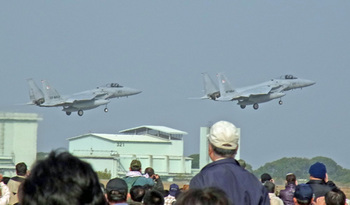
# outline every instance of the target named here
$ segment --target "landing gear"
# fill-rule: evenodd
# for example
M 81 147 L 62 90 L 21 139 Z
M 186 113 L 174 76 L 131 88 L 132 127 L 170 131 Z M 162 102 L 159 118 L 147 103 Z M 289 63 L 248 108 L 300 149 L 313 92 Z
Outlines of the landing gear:
M 244 104 L 240 105 L 241 109 L 247 108 L 246 107 L 246 105 L 242 105 Z
M 281 101 L 280 99 L 278 103 L 280 104 L 278 105 L 280 105 L 284 104 L 283 103 L 282 99 Z
M 104 112 L 108 113 L 106 112 L 108 112 L 108 108 L 106 108 L 108 107 L 104 108 Z
M 70 116 L 71 114 L 72 113 L 68 111 L 67 110 L 66 115 Z
M 82 116 L 84 112 L 82 111 L 84 110 L 78 110 L 78 115 L 81 116 Z
M 260 106 L 256 103 L 255 104 L 254 102 L 253 107 L 256 111 L 259 107 Z

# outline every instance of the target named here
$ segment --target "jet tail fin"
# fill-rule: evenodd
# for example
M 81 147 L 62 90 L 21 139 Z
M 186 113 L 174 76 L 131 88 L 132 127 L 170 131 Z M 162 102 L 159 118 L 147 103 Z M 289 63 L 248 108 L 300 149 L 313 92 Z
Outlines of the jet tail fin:
M 222 73 L 218 73 L 217 75 L 219 83 L 219 86 L 220 94 L 223 98 L 224 97 L 228 95 L 228 93 L 233 93 L 234 91 L 234 90 L 231 85 L 231 84 L 224 74 Z
M 203 81 L 204 87 L 205 96 L 201 98 L 207 98 L 215 100 L 216 98 L 220 97 L 219 88 L 218 90 L 217 86 L 207 73 L 202 73 L 203 77 Z
M 42 91 L 36 84 L 33 79 L 29 78 L 31 79 L 27 79 L 27 80 L 29 87 L 29 92 L 30 100 L 31 100 L 30 104 L 40 105 L 44 103 L 45 101 L 44 95 Z
M 49 84 L 46 80 L 42 80 L 43 91 L 45 100 L 45 102 L 51 103 L 57 101 L 61 101 L 61 97 L 57 90 L 51 86 Z

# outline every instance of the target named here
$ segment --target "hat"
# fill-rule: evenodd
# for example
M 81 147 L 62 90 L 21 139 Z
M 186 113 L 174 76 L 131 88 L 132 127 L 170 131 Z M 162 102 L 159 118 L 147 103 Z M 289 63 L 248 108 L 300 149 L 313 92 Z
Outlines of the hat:
M 308 184 L 300 184 L 296 186 L 294 194 L 294 197 L 299 200 L 305 200 L 310 201 L 313 197 L 313 191 L 310 185 Z
M 178 191 L 179 193 L 179 186 L 176 184 L 171 184 L 169 189 L 169 193 L 171 196 L 175 196 Z
M 123 179 L 119 178 L 116 178 L 109 180 L 106 186 L 106 188 L 107 192 L 114 191 L 123 191 L 128 192 L 128 187 L 126 183 Z
M 137 169 L 141 169 L 141 162 L 138 160 L 132 160 L 131 164 L 130 165 L 131 168 Z
M 263 183 L 267 181 L 269 181 L 273 178 L 267 173 L 265 173 L 261 175 L 261 182 Z
M 223 149 L 233 150 L 237 148 L 238 146 L 239 136 L 238 129 L 232 123 L 225 121 L 219 121 L 212 126 L 208 135 L 208 139 L 213 146 Z
M 316 163 L 310 166 L 309 172 L 310 176 L 321 179 L 324 179 L 326 175 L 327 169 L 326 171 L 326 167 L 323 163 L 317 162 Z

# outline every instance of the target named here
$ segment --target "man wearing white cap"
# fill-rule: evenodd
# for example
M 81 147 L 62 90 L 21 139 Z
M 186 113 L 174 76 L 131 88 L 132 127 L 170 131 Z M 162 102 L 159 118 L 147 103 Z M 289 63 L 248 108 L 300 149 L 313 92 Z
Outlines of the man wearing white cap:
M 257 205 L 270 204 L 270 202 L 267 191 L 255 176 L 240 166 L 238 162 L 234 158 L 236 154 L 238 147 L 239 136 L 237 128 L 232 123 L 225 121 L 219 121 L 212 126 L 208 135 L 209 147 L 208 152 L 209 156 L 213 162 L 210 163 L 203 168 L 190 182 L 190 189 L 195 188 L 216 187 L 222 189 L 230 200 L 232 204 L 238 204 L 242 205 L 247 204 Z

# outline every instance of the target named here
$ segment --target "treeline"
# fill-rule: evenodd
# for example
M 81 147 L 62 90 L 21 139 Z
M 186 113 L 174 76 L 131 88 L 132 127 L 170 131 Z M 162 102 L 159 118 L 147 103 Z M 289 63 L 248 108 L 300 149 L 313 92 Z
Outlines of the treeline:
M 284 184 L 286 174 L 290 173 L 294 173 L 297 177 L 299 181 L 308 181 L 309 177 L 308 171 L 310 166 L 316 162 L 321 162 L 325 164 L 327 168 L 327 172 L 330 180 L 334 181 L 338 185 L 343 185 L 350 186 L 350 170 L 343 168 L 330 158 L 322 157 L 315 157 L 311 159 L 295 157 L 290 158 L 284 158 L 271 162 L 267 163 L 256 170 L 252 170 L 252 165 L 251 167 L 248 163 L 246 169 L 251 172 L 257 177 L 260 178 L 260 175 L 264 173 L 269 173 L 274 179 L 276 183 L 280 185 Z M 199 154 L 195 154 L 188 157 L 193 157 L 192 168 L 199 168 Z
M 286 174 L 290 173 L 294 173 L 298 179 L 302 179 L 309 180 L 309 175 L 308 171 L 310 166 L 316 162 L 321 162 L 325 164 L 327 169 L 328 177 L 329 175 L 329 180 L 333 181 L 340 185 L 350 185 L 350 170 L 343 168 L 330 158 L 322 157 L 315 157 L 311 159 L 303 158 L 294 157 L 290 158 L 284 158 L 277 160 L 273 162 L 267 163 L 263 166 L 252 172 L 258 177 L 264 173 L 268 173 L 275 179 L 276 183 L 283 184 L 285 179 Z

